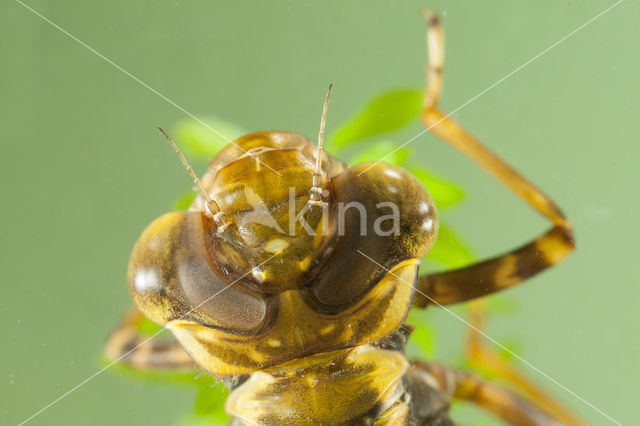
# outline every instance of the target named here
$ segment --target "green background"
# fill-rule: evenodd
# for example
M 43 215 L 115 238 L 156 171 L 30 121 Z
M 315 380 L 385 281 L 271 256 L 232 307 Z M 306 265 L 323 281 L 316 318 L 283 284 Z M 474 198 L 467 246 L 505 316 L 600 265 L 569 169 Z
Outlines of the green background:
M 113 67 L 13 0 L 0 4 L 0 97 L 1 292 L 0 305 L 0 424 L 17 424 L 102 368 L 100 353 L 106 336 L 130 303 L 124 277 L 129 251 L 142 229 L 190 185 L 187 176 L 155 126 L 171 127 L 186 114 Z M 29 5 L 186 110 L 197 115 L 216 115 L 250 130 L 284 129 L 315 137 L 327 82 L 335 82 L 328 123 L 328 132 L 373 95 L 390 88 L 421 86 L 424 80 L 425 24 L 418 11 L 423 7 L 446 11 L 447 52 L 444 109 L 455 109 L 614 3 L 610 1 L 348 1 L 207 2 L 203 1 L 30 1 Z M 637 384 L 640 380 L 637 304 L 640 295 L 636 265 L 640 237 L 638 189 L 640 151 L 638 141 L 639 3 L 626 1 L 456 113 L 456 118 L 557 200 L 575 224 L 579 249 L 565 263 L 504 295 L 506 309 L 492 317 L 487 333 L 501 342 L 513 342 L 519 355 L 621 423 L 637 424 Z M 410 144 L 431 169 L 459 183 L 468 193 L 465 203 L 443 214 L 481 257 L 496 254 L 530 239 L 547 227 L 544 221 L 462 156 L 427 134 Z M 194 387 L 138 380 L 107 369 L 31 421 L 32 425 L 83 424 L 177 424 L 192 410 Z M 437 332 L 437 358 L 452 362 L 460 360 L 465 326 L 445 312 L 433 310 L 424 316 Z M 592 424 L 612 424 L 608 419 L 524 365 L 528 374 Z M 489 424 L 487 418 L 469 410 L 460 413 L 464 424 Z M 402 142 L 422 130 L 417 122 L 396 138 Z

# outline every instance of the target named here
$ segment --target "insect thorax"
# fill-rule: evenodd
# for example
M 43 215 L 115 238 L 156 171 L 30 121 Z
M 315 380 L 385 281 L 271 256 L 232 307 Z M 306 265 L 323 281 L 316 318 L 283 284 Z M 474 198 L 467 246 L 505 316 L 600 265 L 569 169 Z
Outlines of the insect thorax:
M 311 356 L 251 374 L 249 378 L 231 392 L 225 406 L 227 412 L 236 418 L 234 425 L 272 425 L 293 424 L 297 425 L 356 424 L 381 426 L 405 424 L 409 411 L 409 405 L 404 401 L 405 393 L 402 378 L 408 367 L 406 359 L 397 351 L 379 349 L 370 345 L 363 345 L 356 348 L 331 352 Z

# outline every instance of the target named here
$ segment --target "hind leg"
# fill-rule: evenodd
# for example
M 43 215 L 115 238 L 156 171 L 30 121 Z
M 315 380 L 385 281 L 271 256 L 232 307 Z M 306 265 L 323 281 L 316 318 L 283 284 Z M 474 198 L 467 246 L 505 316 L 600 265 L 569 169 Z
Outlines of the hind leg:
M 105 345 L 105 354 L 112 361 L 119 361 L 139 369 L 189 369 L 196 367 L 194 362 L 175 339 L 154 339 L 150 336 L 141 335 L 138 328 L 145 317 L 133 306 L 119 325 L 110 335 Z
M 485 313 L 482 301 L 470 303 L 471 315 L 471 325 L 466 344 L 467 357 L 473 366 L 511 384 L 528 397 L 538 406 L 550 413 L 564 424 L 573 425 L 584 425 L 579 419 L 557 402 L 548 394 L 528 378 L 511 363 L 487 346 L 482 335 L 485 325 Z
M 569 422 L 550 413 L 533 401 L 501 386 L 483 380 L 465 371 L 441 364 L 418 361 L 412 363 L 413 370 L 411 374 L 423 381 L 425 385 L 437 390 L 444 398 L 461 400 L 474 404 L 511 425 L 526 426 L 573 425 L 582 424 Z M 422 401 L 416 401 L 418 405 Z

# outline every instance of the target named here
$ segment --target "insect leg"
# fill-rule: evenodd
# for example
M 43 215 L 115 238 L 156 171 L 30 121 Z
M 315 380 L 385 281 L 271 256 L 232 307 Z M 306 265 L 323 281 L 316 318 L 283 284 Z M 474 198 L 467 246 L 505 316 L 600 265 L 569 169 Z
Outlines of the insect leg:
M 482 301 L 477 301 L 470 304 L 471 314 L 471 325 L 466 347 L 467 357 L 471 364 L 502 380 L 507 381 L 528 396 L 535 404 L 566 424 L 573 425 L 584 425 L 581 421 L 559 404 L 550 396 L 505 359 L 486 346 L 481 331 L 484 331 L 485 313 Z
M 139 324 L 144 320 L 144 316 L 133 306 L 119 325 L 110 335 L 105 345 L 105 354 L 111 360 L 118 360 L 133 367 L 140 369 L 184 369 L 195 368 L 194 362 L 175 339 L 158 338 L 152 339 L 148 336 L 141 335 L 138 329 Z
M 444 46 L 444 37 L 438 18 L 428 12 L 426 16 L 430 21 L 427 38 L 429 46 L 425 103 L 422 119 L 426 127 L 439 137 L 461 151 L 525 201 L 533 208 L 552 222 L 553 227 L 532 241 L 505 254 L 459 269 L 426 275 L 419 278 L 417 283 L 418 293 L 413 306 L 424 307 L 433 303 L 445 305 L 469 300 L 509 288 L 561 261 L 575 248 L 572 225 L 555 203 L 546 195 L 482 144 L 445 113 L 439 110 L 438 106 L 443 80 L 442 70 Z M 563 423 L 576 425 L 582 423 L 529 381 L 522 373 L 484 345 L 482 335 L 476 330 L 472 330 L 468 345 L 468 353 L 470 360 L 513 384 L 527 395 L 539 406 Z M 477 330 L 482 328 L 483 315 L 476 305 L 473 319 Z
M 478 377 L 465 371 L 441 364 L 421 361 L 414 361 L 411 366 L 420 373 L 426 382 L 433 386 L 435 381 L 441 392 L 450 398 L 454 398 L 472 403 L 510 424 L 521 426 L 531 426 L 573 424 L 557 418 L 533 402 L 514 392 L 496 384 L 485 381 Z
M 511 287 L 563 260 L 575 248 L 572 225 L 559 208 L 550 198 L 483 145 L 451 118 L 439 110 L 437 105 L 440 95 L 443 79 L 442 70 L 444 46 L 444 38 L 438 18 L 431 13 L 427 13 L 430 23 L 427 36 L 429 47 L 427 74 L 427 88 L 425 92 L 425 107 L 422 114 L 422 119 L 426 127 L 439 137 L 469 157 L 553 223 L 553 227 L 531 242 L 508 253 L 459 269 L 419 277 L 418 286 L 419 293 L 414 306 L 423 307 L 434 301 L 444 305 L 468 300 Z
M 419 291 L 413 304 L 417 307 L 425 307 L 431 304 L 446 305 L 470 300 L 509 288 L 562 261 L 575 247 L 570 231 L 561 227 L 553 227 L 544 234 L 527 244 L 508 253 L 492 258 L 458 269 L 429 274 L 419 277 L 417 287 Z

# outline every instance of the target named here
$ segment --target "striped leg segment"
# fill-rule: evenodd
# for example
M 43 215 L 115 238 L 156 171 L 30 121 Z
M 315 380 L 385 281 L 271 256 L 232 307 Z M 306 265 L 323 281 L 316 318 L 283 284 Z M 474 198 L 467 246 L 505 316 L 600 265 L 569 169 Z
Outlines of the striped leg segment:
M 442 67 L 444 59 L 444 35 L 437 16 L 427 11 L 426 16 L 430 22 L 427 38 L 429 48 L 427 72 L 427 86 L 424 99 L 425 106 L 421 117 L 425 126 L 442 139 L 461 151 L 525 201 L 533 208 L 552 222 L 553 228 L 531 242 L 506 254 L 463 268 L 420 277 L 417 285 L 419 295 L 416 299 L 415 306 L 424 307 L 431 303 L 449 304 L 464 301 L 486 295 L 515 285 L 564 259 L 575 247 L 571 225 L 557 205 L 546 195 L 501 159 L 490 151 L 452 119 L 438 109 L 438 103 L 442 89 L 443 80 Z
M 148 370 L 153 369 L 191 369 L 196 367 L 194 362 L 175 339 L 157 338 L 150 338 L 150 336 L 141 335 L 138 329 L 139 324 L 144 320 L 144 316 L 133 306 L 118 327 L 111 333 L 105 345 L 105 354 L 112 361 L 118 360 L 135 368 Z
M 570 230 L 561 226 L 555 226 L 544 234 L 533 241 L 508 253 L 462 268 L 423 276 L 418 279 L 418 293 L 414 303 L 415 307 L 425 307 L 430 304 L 435 303 L 445 305 L 466 301 L 497 292 L 511 287 L 562 261 L 575 247 Z
M 458 269 L 431 274 L 419 277 L 417 285 L 418 293 L 413 306 L 425 307 L 431 304 L 446 305 L 466 301 L 494 293 L 513 286 L 562 261 L 575 247 L 572 225 L 559 208 L 551 199 L 487 148 L 446 114 L 439 110 L 438 105 L 443 86 L 444 34 L 437 16 L 427 11 L 425 15 L 429 22 L 427 36 L 428 48 L 427 85 L 424 98 L 423 123 L 432 132 L 470 158 L 551 222 L 552 226 L 548 231 L 526 244 L 507 253 Z M 433 374 L 444 380 L 453 380 L 456 384 L 454 396 L 476 403 L 506 421 L 517 425 L 556 424 L 579 425 L 583 423 L 557 403 L 529 380 L 513 366 L 485 345 L 480 332 L 483 326 L 483 312 L 476 304 L 472 316 L 473 325 L 468 343 L 468 355 L 472 363 L 511 384 L 522 396 L 518 395 L 492 384 L 485 383 L 467 373 L 452 370 L 447 367 L 428 367 L 434 370 Z
M 421 374 L 424 380 L 432 386 L 436 385 L 445 396 L 469 402 L 474 404 L 511 425 L 524 426 L 542 426 L 561 425 L 566 424 L 532 402 L 512 391 L 492 383 L 487 382 L 465 371 L 441 364 L 418 361 L 412 363 L 412 367 Z

